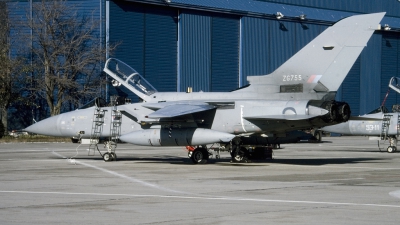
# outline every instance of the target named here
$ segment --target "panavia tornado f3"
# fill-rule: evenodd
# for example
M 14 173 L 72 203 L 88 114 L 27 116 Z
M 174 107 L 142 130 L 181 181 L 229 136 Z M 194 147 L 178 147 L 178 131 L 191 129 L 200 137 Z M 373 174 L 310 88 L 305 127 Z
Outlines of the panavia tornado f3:
M 121 105 L 117 107 L 92 107 L 73 111 L 54 116 L 27 127 L 26 131 L 45 135 L 73 137 L 80 133 L 80 137 L 93 139 L 118 136 L 121 141 L 138 145 L 157 146 L 186 146 L 190 150 L 188 154 L 194 163 L 206 163 L 211 154 L 209 150 L 218 146 L 219 151 L 224 149 L 230 152 L 233 161 L 237 162 L 246 161 L 250 149 L 263 148 L 278 140 L 291 139 L 294 131 L 322 127 L 345 122 L 349 119 L 351 111 L 347 103 L 334 100 L 338 89 L 375 30 L 379 29 L 379 24 L 385 13 L 369 14 L 352 16 L 341 20 L 323 32 L 273 72 L 267 75 L 247 77 L 249 85 L 231 92 L 159 92 L 136 71 L 118 59 L 110 58 L 105 64 L 104 71 L 113 78 L 113 85 L 123 85 L 141 98 L 143 102 Z M 101 155 L 106 161 L 113 160 L 116 156 L 113 150 Z

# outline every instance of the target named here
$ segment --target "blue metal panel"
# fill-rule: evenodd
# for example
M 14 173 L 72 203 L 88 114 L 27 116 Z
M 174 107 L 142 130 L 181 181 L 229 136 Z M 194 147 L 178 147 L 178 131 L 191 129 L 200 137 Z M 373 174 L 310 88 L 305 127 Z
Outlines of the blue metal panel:
M 142 75 L 144 72 L 144 65 L 143 61 L 144 49 L 144 22 L 145 10 L 143 6 L 139 5 L 110 1 L 109 35 L 110 44 L 118 44 L 116 51 L 111 55 L 123 61 L 132 67 Z
M 388 84 L 391 77 L 397 76 L 399 68 L 399 60 L 398 56 L 399 52 L 399 36 L 395 34 L 388 33 L 384 33 L 382 37 L 382 60 L 381 67 L 382 65 L 381 76 L 381 99 L 384 99 L 386 92 L 388 89 Z M 391 108 L 393 104 L 399 103 L 398 98 L 398 94 L 393 92 L 388 96 L 385 105 L 386 107 Z
M 177 75 L 177 20 L 178 14 L 177 10 L 169 8 L 150 7 L 146 7 L 145 26 L 145 54 L 144 58 L 145 62 L 145 68 L 144 77 L 159 91 L 176 91 Z
M 112 44 L 118 44 L 117 49 L 110 56 L 120 59 L 132 67 L 142 75 L 144 72 L 144 61 L 143 57 L 144 53 L 144 22 L 145 10 L 142 5 L 125 3 L 118 1 L 110 1 L 109 36 L 109 42 Z M 126 89 L 122 87 L 117 90 L 110 85 L 109 95 L 126 95 L 135 102 L 138 101 L 137 96 Z M 130 21 L 128 22 L 120 22 L 122 21 Z M 125 94 L 121 93 L 121 89 Z
M 376 108 L 380 105 L 382 100 L 380 97 L 381 81 L 380 77 L 381 73 L 381 66 L 382 38 L 382 34 L 374 34 L 371 38 L 367 44 L 367 47 L 363 51 L 361 55 L 361 61 L 360 98 L 360 115 L 366 114 Z
M 194 11 L 185 10 L 181 12 L 180 19 L 180 90 L 185 91 L 187 87 L 192 87 L 194 91 L 210 91 L 211 73 L 211 17 L 209 13 L 202 13 Z
M 211 83 L 211 91 L 229 91 L 238 88 L 239 66 L 239 18 L 235 17 L 219 16 L 214 16 L 212 19 L 212 38 L 211 42 L 212 48 Z
M 269 53 L 270 57 L 269 58 L 269 62 L 268 73 L 272 72 L 291 57 L 296 52 L 295 47 L 296 24 L 294 23 L 283 21 L 270 21 L 270 38 Z
M 247 81 L 246 77 L 250 75 L 263 75 L 268 74 L 269 42 L 269 21 L 265 19 L 248 17 L 244 17 L 241 19 L 242 53 L 242 62 L 241 73 L 242 85 L 246 85 Z

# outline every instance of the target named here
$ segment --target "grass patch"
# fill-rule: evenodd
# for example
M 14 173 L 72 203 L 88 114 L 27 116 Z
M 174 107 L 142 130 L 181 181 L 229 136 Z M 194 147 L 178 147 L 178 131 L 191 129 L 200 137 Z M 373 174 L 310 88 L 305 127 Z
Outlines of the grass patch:
M 26 142 L 30 143 L 39 142 L 64 142 L 71 143 L 71 139 L 70 138 L 60 137 L 55 137 L 40 135 L 21 135 L 17 137 L 9 136 L 4 136 L 1 138 L 0 139 L 0 143 L 22 143 Z

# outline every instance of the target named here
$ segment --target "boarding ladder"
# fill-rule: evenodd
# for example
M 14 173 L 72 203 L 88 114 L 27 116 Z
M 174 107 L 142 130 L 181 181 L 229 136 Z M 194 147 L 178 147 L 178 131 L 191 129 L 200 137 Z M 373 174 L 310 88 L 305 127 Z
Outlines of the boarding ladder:
M 118 110 L 117 111 L 117 106 L 114 106 L 111 112 L 110 132 L 110 135 L 109 140 L 106 144 L 106 147 L 109 153 L 113 152 L 114 153 L 118 143 L 121 132 L 122 117 L 122 113 Z
M 383 120 L 382 123 L 381 136 L 381 140 L 387 140 L 389 128 L 392 115 L 388 114 L 384 114 Z
M 398 114 L 397 118 L 398 116 L 397 121 L 397 128 L 396 126 L 397 130 L 397 136 L 399 136 L 400 134 L 400 114 Z
M 106 110 L 101 109 L 101 108 L 96 106 L 94 112 L 92 124 L 91 134 L 88 155 L 94 155 L 96 150 L 101 154 L 98 148 L 99 139 L 101 135 L 104 122 L 104 117 Z

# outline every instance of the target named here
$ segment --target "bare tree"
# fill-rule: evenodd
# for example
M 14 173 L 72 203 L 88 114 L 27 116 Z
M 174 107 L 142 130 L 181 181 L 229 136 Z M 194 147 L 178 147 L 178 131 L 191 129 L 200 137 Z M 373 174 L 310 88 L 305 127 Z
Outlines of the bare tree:
M 32 36 L 26 38 L 31 43 L 30 49 L 33 55 L 32 59 L 33 71 L 31 92 L 40 98 L 46 99 L 51 115 L 56 115 L 60 113 L 63 106 L 72 104 L 78 105 L 82 98 L 88 98 L 100 95 L 100 88 L 104 79 L 100 79 L 101 70 L 103 65 L 100 63 L 105 61 L 105 47 L 102 48 L 99 31 L 99 24 L 93 17 L 93 15 L 83 15 L 79 14 L 75 6 L 64 0 L 47 1 L 43 0 L 40 2 L 34 2 L 32 17 L 28 16 L 27 25 L 32 30 Z
M 0 122 L 2 123 L 4 130 L 2 131 L 7 131 L 8 125 L 7 116 L 8 118 L 8 109 L 11 103 L 15 102 L 19 100 L 19 91 L 21 87 L 19 82 L 21 77 L 19 71 L 21 64 L 21 60 L 17 58 L 17 56 L 11 57 L 11 47 L 12 41 L 10 40 L 17 41 L 15 37 L 11 37 L 11 23 L 9 19 L 8 14 L 7 6 L 6 2 L 0 2 L 0 68 L 0 112 L 1 118 Z

